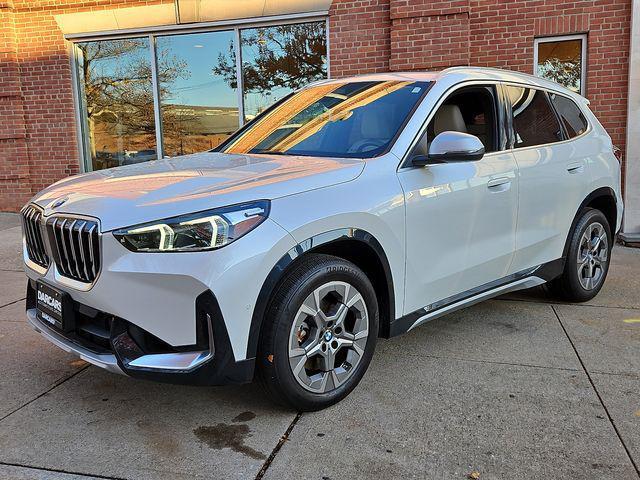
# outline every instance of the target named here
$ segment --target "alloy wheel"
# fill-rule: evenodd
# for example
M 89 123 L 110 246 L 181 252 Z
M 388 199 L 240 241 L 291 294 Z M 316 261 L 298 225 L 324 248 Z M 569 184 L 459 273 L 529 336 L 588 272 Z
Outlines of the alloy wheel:
M 367 309 L 363 296 L 353 285 L 339 281 L 331 281 L 320 286 L 309 294 L 297 311 L 289 334 L 289 364 L 296 380 L 304 388 L 315 393 L 326 393 L 337 388 L 350 378 L 363 357 L 369 333 L 369 321 Z
M 578 251 L 577 264 L 577 268 L 578 278 L 582 287 L 586 290 L 592 290 L 598 286 L 604 277 L 608 260 L 608 242 L 606 230 L 601 223 L 594 222 L 587 227 L 581 238 Z

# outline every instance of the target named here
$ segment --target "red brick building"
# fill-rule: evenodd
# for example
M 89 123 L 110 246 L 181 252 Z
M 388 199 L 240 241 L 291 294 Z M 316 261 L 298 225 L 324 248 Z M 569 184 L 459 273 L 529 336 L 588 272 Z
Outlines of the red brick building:
M 245 1 L 209 0 L 0 0 L 0 210 L 17 210 L 36 192 L 56 180 L 81 171 L 143 161 L 159 155 L 175 155 L 213 146 L 233 129 L 289 90 L 282 83 L 263 81 L 260 77 L 288 78 L 293 88 L 304 80 L 326 75 L 336 77 L 370 72 L 438 69 L 458 65 L 490 66 L 550 76 L 566 83 L 589 98 L 594 111 L 625 155 L 626 234 L 640 234 L 640 76 L 630 57 L 640 57 L 639 0 L 358 0 Z M 301 45 L 318 58 L 288 71 L 262 72 L 266 49 L 275 48 L 280 59 L 295 45 Z

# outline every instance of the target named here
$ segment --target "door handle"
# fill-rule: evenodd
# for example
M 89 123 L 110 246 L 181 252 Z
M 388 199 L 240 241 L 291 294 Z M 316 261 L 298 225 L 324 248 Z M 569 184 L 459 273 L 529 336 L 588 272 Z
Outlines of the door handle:
M 495 178 L 488 181 L 487 186 L 490 191 L 495 192 L 501 192 L 505 191 L 509 189 L 511 185 L 511 179 L 507 177 L 498 177 L 500 178 Z
M 567 165 L 567 170 L 570 174 L 574 174 L 581 173 L 584 171 L 584 164 L 583 164 L 579 162 L 575 162 Z

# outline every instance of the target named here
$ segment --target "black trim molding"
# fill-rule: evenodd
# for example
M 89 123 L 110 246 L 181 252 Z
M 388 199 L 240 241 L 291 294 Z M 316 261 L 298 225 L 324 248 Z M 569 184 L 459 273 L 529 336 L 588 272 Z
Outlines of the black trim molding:
M 560 275 L 564 268 L 565 259 L 561 258 L 556 260 L 506 276 L 502 278 L 446 298 L 416 310 L 398 319 L 391 323 L 390 332 L 391 337 L 399 335 L 408 331 L 417 320 L 429 314 L 435 313 L 453 304 L 473 297 L 519 280 L 529 277 L 538 277 L 546 281 L 550 281 Z
M 348 239 L 365 243 L 375 251 L 383 267 L 388 287 L 389 309 L 391 319 L 395 318 L 395 306 L 393 280 L 388 260 L 382 246 L 374 236 L 365 230 L 354 228 L 343 228 L 322 233 L 306 239 L 288 251 L 276 264 L 268 275 L 258 296 L 252 317 L 247 346 L 247 359 L 255 359 L 257 352 L 262 323 L 272 294 L 285 272 L 297 258 L 304 254 L 312 251 L 318 247 Z M 383 331 L 383 336 L 388 336 L 388 332 Z

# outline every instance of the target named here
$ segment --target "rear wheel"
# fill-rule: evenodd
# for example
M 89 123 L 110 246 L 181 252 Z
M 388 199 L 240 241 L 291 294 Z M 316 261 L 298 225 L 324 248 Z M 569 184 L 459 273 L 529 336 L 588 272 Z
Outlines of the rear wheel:
M 374 351 L 378 332 L 378 307 L 375 292 L 368 278 L 356 265 L 337 257 L 312 254 L 300 261 L 279 285 L 270 305 L 261 337 L 258 366 L 258 378 L 275 400 L 301 411 L 317 410 L 332 405 L 348 395 L 359 382 L 367 369 Z
M 576 225 L 571 237 L 563 274 L 552 282 L 552 290 L 556 295 L 565 300 L 576 302 L 585 302 L 596 296 L 602 287 L 609 269 L 610 254 L 613 243 L 610 226 L 602 211 L 587 208 Z

